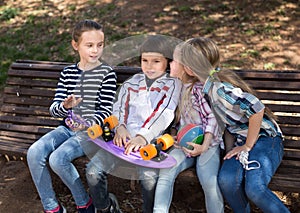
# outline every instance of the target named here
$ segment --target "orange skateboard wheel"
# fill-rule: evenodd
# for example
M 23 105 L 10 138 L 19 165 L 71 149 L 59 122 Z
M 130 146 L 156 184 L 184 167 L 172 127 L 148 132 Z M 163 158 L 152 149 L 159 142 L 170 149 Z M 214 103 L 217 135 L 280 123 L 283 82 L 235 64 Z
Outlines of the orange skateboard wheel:
M 118 124 L 118 120 L 116 116 L 112 115 L 110 116 L 105 119 L 104 120 L 104 124 L 107 123 L 109 124 L 109 129 L 111 130 L 117 126 Z
M 102 128 L 97 124 L 96 124 L 92 126 L 87 129 L 88 136 L 92 139 L 95 139 L 103 134 Z
M 150 160 L 156 156 L 157 156 L 158 152 L 158 151 L 154 144 L 149 144 L 145 146 L 141 148 L 140 147 L 140 151 L 141 157 L 145 160 Z
M 166 150 L 171 147 L 174 143 L 174 141 L 173 137 L 169 134 L 165 134 L 161 136 L 162 137 L 157 138 L 157 144 L 161 144 L 162 146 L 162 150 Z

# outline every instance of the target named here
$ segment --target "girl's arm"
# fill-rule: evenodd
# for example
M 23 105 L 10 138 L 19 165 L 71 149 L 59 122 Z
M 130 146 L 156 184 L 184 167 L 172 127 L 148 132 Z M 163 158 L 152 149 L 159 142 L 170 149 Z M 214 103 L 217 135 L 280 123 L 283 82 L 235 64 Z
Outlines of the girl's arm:
M 54 98 L 53 97 L 53 101 L 49 109 L 50 114 L 54 117 L 61 118 L 66 117 L 68 114 L 68 108 L 65 108 L 68 106 L 64 106 L 64 101 L 68 99 L 68 95 L 69 96 L 72 94 L 68 94 L 68 89 L 67 82 L 67 77 L 68 67 L 67 67 L 63 69 L 64 70 L 60 73 L 60 77 L 57 86 Z
M 249 119 L 249 127 L 247 135 L 246 143 L 243 145 L 245 146 L 247 150 L 245 151 L 250 151 L 256 142 L 258 138 L 258 136 L 262 122 L 263 117 L 264 113 L 264 110 L 261 111 L 257 113 L 252 115 Z
M 239 154 L 242 151 L 248 152 L 252 149 L 256 142 L 258 137 L 262 121 L 264 113 L 264 110 L 261 110 L 261 111 L 254 114 L 249 118 L 249 127 L 245 144 L 243 146 L 239 146 L 235 147 L 225 155 L 224 160 L 229 159 L 234 156 L 237 155 L 237 159 Z

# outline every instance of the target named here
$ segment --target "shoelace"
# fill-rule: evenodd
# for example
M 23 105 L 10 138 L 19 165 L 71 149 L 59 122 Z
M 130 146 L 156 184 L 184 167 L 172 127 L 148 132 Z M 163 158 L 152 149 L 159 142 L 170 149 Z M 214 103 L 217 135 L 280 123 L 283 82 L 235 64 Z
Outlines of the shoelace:
M 249 170 L 256 169 L 260 168 L 260 164 L 259 162 L 255 160 L 249 161 L 248 160 L 249 153 L 244 151 L 241 151 L 240 155 L 239 156 L 239 160 L 241 164 L 242 164 L 244 169 Z M 253 164 L 251 163 L 256 163 L 257 165 L 258 166 L 249 167 L 249 164 Z

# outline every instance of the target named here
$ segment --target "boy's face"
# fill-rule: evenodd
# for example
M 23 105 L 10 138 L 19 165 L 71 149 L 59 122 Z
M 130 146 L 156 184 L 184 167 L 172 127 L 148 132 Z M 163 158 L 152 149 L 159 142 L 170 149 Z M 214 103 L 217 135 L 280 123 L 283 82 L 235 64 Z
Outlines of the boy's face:
M 78 42 L 72 41 L 73 48 L 78 51 L 80 58 L 80 63 L 93 65 L 92 64 L 100 63 L 99 62 L 99 60 L 102 55 L 103 51 L 104 43 L 104 34 L 102 30 L 93 30 L 89 31 L 83 32 Z
M 167 68 L 168 62 L 168 61 L 162 54 L 154 52 L 145 52 L 147 53 L 142 53 L 141 58 L 141 67 L 144 74 L 150 79 L 154 79 L 159 77 L 165 73 Z

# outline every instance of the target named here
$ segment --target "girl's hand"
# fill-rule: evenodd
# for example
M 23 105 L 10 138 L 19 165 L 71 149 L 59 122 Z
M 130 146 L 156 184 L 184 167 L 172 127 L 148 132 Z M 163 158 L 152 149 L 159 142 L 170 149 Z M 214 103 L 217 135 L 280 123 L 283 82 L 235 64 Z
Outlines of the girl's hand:
M 118 146 L 121 147 L 122 147 L 124 143 L 125 144 L 128 142 L 126 141 L 131 139 L 131 136 L 128 131 L 124 125 L 120 125 L 116 130 L 116 133 L 113 140 L 113 143 Z
M 72 131 L 76 132 L 79 131 L 86 129 L 86 126 L 82 124 L 79 124 L 79 126 L 72 128 L 71 127 Z
M 132 151 L 136 152 L 137 151 L 142 147 L 146 145 L 147 143 L 147 142 L 144 137 L 143 137 L 139 135 L 135 137 L 128 141 L 125 145 L 125 154 L 129 155 Z
M 74 107 L 78 105 L 82 100 L 82 98 L 77 98 L 76 100 L 76 98 L 73 94 L 69 96 L 63 101 L 63 106 L 67 109 L 73 108 Z
M 187 149 L 186 147 L 182 147 L 183 150 L 187 156 L 191 157 L 195 157 L 200 155 L 208 150 L 209 146 L 205 144 L 201 145 L 190 142 L 187 142 L 187 146 L 188 145 L 193 147 L 193 150 Z
M 72 120 L 74 119 L 68 120 L 66 120 L 66 123 L 72 131 L 76 132 L 79 131 L 86 129 L 86 126 L 82 123 L 84 123 L 84 118 L 83 118 L 78 115 L 76 115 L 76 121 Z
M 177 139 L 177 136 L 172 136 L 174 140 L 174 142 L 173 146 L 176 148 L 181 149 L 182 148 L 179 143 Z
M 249 152 L 250 151 L 249 147 L 245 146 L 247 145 L 243 145 L 241 146 L 237 146 L 235 147 L 225 155 L 224 159 L 223 157 L 224 160 L 232 158 L 234 156 L 236 156 L 236 159 L 240 158 L 239 157 L 239 153 L 240 155 L 241 151 Z

